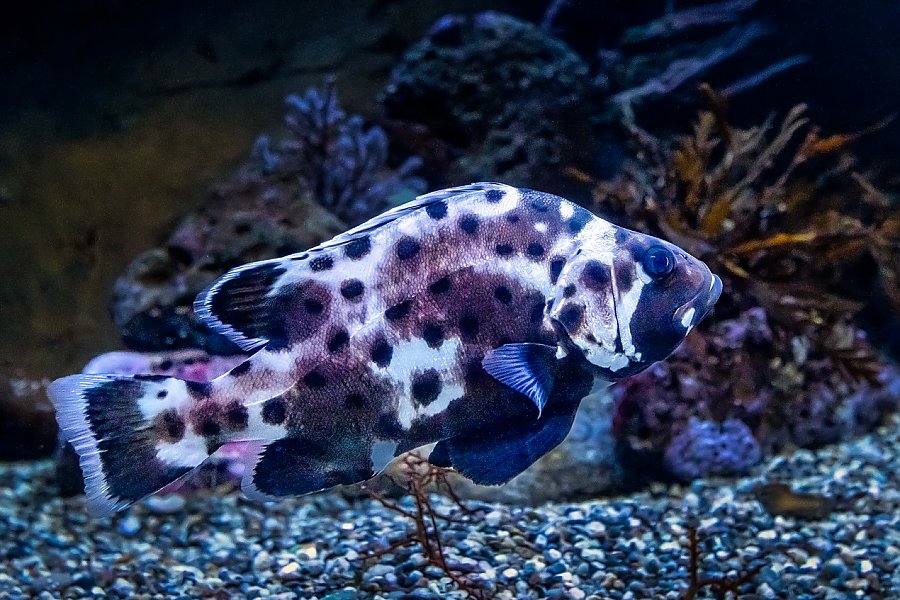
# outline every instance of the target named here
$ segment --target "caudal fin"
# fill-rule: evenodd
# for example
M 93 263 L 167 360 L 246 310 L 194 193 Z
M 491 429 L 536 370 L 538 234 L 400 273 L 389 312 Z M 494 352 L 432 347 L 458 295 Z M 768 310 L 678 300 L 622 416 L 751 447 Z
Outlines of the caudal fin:
M 185 382 L 174 378 L 151 376 L 74 375 L 53 381 L 47 392 L 56 408 L 57 420 L 64 437 L 72 444 L 79 455 L 84 478 L 88 510 L 97 517 L 121 510 L 168 485 L 193 470 L 210 456 L 205 439 L 189 430 L 183 418 L 184 410 L 192 401 Z

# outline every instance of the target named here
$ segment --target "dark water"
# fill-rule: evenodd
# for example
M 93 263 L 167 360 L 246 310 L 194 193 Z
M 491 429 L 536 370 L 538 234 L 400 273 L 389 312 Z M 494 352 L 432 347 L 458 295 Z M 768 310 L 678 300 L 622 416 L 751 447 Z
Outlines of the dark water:
M 317 197 L 297 225 L 283 206 L 235 224 L 233 246 L 227 239 L 203 246 L 195 256 L 174 242 L 216 235 L 212 190 L 265 170 L 256 141 L 261 134 L 284 137 L 285 96 L 323 87 L 334 76 L 342 108 L 385 133 L 385 171 L 396 172 L 410 155 L 423 162 L 415 174 L 431 190 L 487 177 L 539 187 L 681 244 L 678 228 L 642 208 L 599 201 L 628 187 L 608 184 L 624 173 L 638 173 L 617 181 L 663 190 L 667 178 L 675 212 L 690 203 L 687 180 L 674 177 L 676 160 L 655 171 L 648 140 L 673 148 L 679 136 L 690 135 L 702 109 L 718 119 L 711 135 L 718 143 L 771 118 L 776 130 L 789 110 L 802 102 L 819 141 L 847 143 L 845 169 L 819 167 L 820 155 L 803 158 L 812 175 L 786 197 L 810 195 L 825 209 L 812 208 L 795 222 L 819 226 L 835 205 L 866 231 L 858 239 L 883 253 L 864 255 L 850 264 L 828 267 L 859 246 L 834 246 L 729 263 L 712 241 L 704 259 L 726 274 L 726 292 L 710 320 L 666 363 L 617 388 L 575 426 L 577 434 L 522 483 L 495 493 L 460 485 L 472 498 L 537 503 L 652 487 L 642 495 L 534 513 L 485 507 L 465 525 L 453 524 L 452 543 L 468 551 L 484 544 L 476 571 L 492 569 L 494 553 L 517 557 L 511 575 L 498 560 L 495 592 L 528 597 L 653 597 L 655 583 L 685 587 L 687 525 L 725 506 L 722 521 L 739 522 L 738 534 L 720 523 L 710 527 L 708 550 L 727 552 L 730 570 L 755 564 L 731 551 L 776 531 L 813 558 L 792 558 L 802 573 L 787 583 L 780 572 L 751 571 L 755 597 L 804 597 L 816 581 L 833 587 L 834 597 L 897 598 L 896 434 L 831 446 L 877 429 L 900 405 L 895 362 L 900 351 L 900 226 L 885 218 L 900 199 L 900 3 L 887 0 L 668 2 L 662 0 L 477 1 L 337 0 L 35 2 L 10 8 L 0 21 L 0 460 L 46 458 L 57 447 L 54 413 L 42 389 L 53 378 L 77 372 L 93 357 L 112 350 L 184 351 L 190 344 L 163 340 L 169 331 L 115 325 L 113 287 L 140 254 L 156 248 L 191 277 L 189 297 L 202 287 L 198 282 L 246 261 L 297 250 L 298 238 L 312 244 L 371 214 L 340 210 Z M 327 597 L 344 586 L 373 595 L 384 585 L 398 595 L 416 588 L 441 596 L 417 581 L 441 580 L 407 553 L 389 586 L 321 557 L 351 557 L 373 539 L 388 540 L 383 524 L 398 512 L 336 494 L 269 512 L 211 491 L 207 480 L 198 496 L 209 513 L 186 512 L 192 525 L 213 520 L 200 536 L 168 529 L 166 509 L 137 508 L 136 516 L 85 525 L 81 500 L 60 501 L 60 492 L 79 492 L 74 455 L 62 455 L 59 472 L 47 461 L 0 472 L 8 496 L 0 507 L 12 517 L 4 533 L 27 541 L 0 548 L 0 557 L 34 567 L 11 596 L 77 597 L 81 588 L 127 597 L 142 585 L 122 569 L 85 567 L 99 551 L 126 565 L 146 521 L 149 540 L 177 548 L 140 562 L 139 573 L 151 573 L 153 560 L 192 565 L 192 544 L 209 544 L 233 581 L 223 574 L 195 587 L 179 588 L 162 575 L 144 581 L 157 594 L 238 596 L 268 586 L 286 595 Z M 419 71 L 420 84 L 393 96 L 389 86 L 414 45 L 429 36 L 424 63 L 460 42 L 469 23 L 485 10 L 510 15 L 541 40 L 534 54 L 527 34 L 507 40 L 516 50 L 495 73 L 493 57 L 502 51 L 487 51 L 480 71 L 445 86 Z M 754 483 L 797 482 L 824 507 L 807 530 L 800 520 L 786 525 L 754 500 Z M 823 311 L 805 322 L 762 302 L 758 286 L 764 275 L 788 298 L 791 283 L 817 294 L 804 299 Z M 199 379 L 235 365 L 234 358 L 167 353 L 160 372 Z M 626 568 L 641 544 L 615 542 L 618 536 L 654 546 L 680 544 L 678 561 L 662 552 L 649 572 Z M 710 64 L 634 105 L 633 124 L 615 96 L 633 91 L 648 80 L 664 87 L 704 60 Z M 581 580 L 577 588 L 557 555 L 570 535 L 590 552 L 570 564 Z M 708 464 L 678 464 L 671 448 L 692 448 L 705 435 L 723 440 L 697 451 Z M 253 244 L 257 221 L 272 220 L 296 236 Z M 66 564 L 52 549 L 87 541 L 76 553 L 83 569 L 70 578 L 59 565 Z M 748 475 L 719 484 L 669 485 L 703 475 Z M 31 545 L 26 535 L 49 502 L 49 523 Z M 598 546 L 619 586 L 596 576 Z M 204 272 L 203 254 L 239 248 Z M 502 546 L 491 536 L 508 526 L 523 538 Z M 778 155 L 763 169 L 790 170 L 791 154 Z M 183 319 L 191 298 L 180 297 L 165 307 Z M 765 552 L 782 553 L 791 545 L 766 536 Z M 295 524 L 298 509 L 314 521 L 312 534 Z M 231 527 L 248 531 L 234 546 L 223 542 Z M 146 269 L 141 275 L 169 283 L 172 274 Z M 723 432 L 740 430 L 743 456 Z M 655 528 L 668 515 L 688 516 L 671 527 Z M 846 207 L 840 201 L 877 198 L 871 205 Z M 200 345 L 214 354 L 230 353 L 215 341 Z M 705 96 L 697 86 L 707 82 L 719 95 Z M 295 191 L 288 177 L 271 189 Z M 302 567 L 284 557 L 307 553 Z M 450 103 L 435 89 L 458 93 Z

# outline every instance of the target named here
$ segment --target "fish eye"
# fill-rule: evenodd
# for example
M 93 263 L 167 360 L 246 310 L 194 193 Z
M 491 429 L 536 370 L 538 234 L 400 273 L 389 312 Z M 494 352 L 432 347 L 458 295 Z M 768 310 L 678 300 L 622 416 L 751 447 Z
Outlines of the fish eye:
M 650 276 L 656 279 L 667 276 L 673 271 L 675 264 L 675 258 L 672 252 L 668 249 L 662 246 L 654 246 L 649 249 L 643 258 L 642 265 L 645 272 Z

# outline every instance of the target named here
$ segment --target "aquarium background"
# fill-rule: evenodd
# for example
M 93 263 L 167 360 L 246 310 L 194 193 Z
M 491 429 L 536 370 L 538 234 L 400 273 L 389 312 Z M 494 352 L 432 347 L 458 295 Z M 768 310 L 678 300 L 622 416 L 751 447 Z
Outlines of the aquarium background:
M 418 597 L 725 597 L 900 597 L 898 435 L 900 307 L 899 206 L 900 4 L 890 1 L 693 2 L 572 0 L 551 2 L 392 1 L 143 3 L 101 0 L 77 3 L 36 2 L 11 8 L 0 24 L 0 402 L 0 594 L 15 597 L 151 596 Z M 389 481 L 267 507 L 240 500 L 228 456 L 182 491 L 114 518 L 88 520 L 72 453 L 58 445 L 55 418 L 43 388 L 51 379 L 82 370 L 171 374 L 196 381 L 212 378 L 240 361 L 239 348 L 200 326 L 189 310 L 194 295 L 233 265 L 306 249 L 424 191 L 482 180 L 496 180 L 564 195 L 614 222 L 669 239 L 706 261 L 727 285 L 716 312 L 665 362 L 586 402 L 568 441 L 506 487 L 482 489 L 409 458 Z

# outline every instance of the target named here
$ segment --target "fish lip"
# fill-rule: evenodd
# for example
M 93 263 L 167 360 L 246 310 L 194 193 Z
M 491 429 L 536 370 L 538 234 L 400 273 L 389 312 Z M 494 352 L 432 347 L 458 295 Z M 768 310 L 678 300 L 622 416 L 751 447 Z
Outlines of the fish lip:
M 703 291 L 699 293 L 688 302 L 677 309 L 673 317 L 673 322 L 683 327 L 690 328 L 694 326 L 704 319 L 709 313 L 722 294 L 723 288 L 722 280 L 716 275 L 708 271 L 705 280 L 706 285 Z M 690 318 L 690 322 L 685 324 L 684 320 L 687 314 L 690 310 L 694 311 Z

